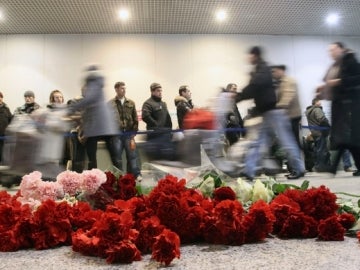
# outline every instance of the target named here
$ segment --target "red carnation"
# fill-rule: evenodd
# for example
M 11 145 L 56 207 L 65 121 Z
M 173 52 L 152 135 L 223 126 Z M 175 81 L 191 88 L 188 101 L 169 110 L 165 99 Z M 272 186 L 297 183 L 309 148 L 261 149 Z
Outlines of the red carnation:
M 35 249 L 45 249 L 57 246 L 60 244 L 71 244 L 71 235 L 72 229 L 70 221 L 68 217 L 63 217 L 58 215 L 57 204 L 51 200 L 47 200 L 41 204 L 41 205 L 33 215 L 31 222 L 31 236 L 34 242 Z
M 72 249 L 75 251 L 87 256 L 98 256 L 99 254 L 98 249 L 98 245 L 100 240 L 99 237 L 94 236 L 89 233 L 90 232 L 85 232 L 81 229 L 78 230 L 72 234 Z
M 214 200 L 215 202 L 219 202 L 225 200 L 234 200 L 236 199 L 236 195 L 234 191 L 229 187 L 220 187 L 215 189 L 213 194 Z
M 120 243 L 111 245 L 106 251 L 106 261 L 109 263 L 130 263 L 134 261 L 138 261 L 141 260 L 141 256 L 140 252 L 137 248 L 136 245 L 128 241 L 121 241 Z
M 163 263 L 167 266 L 169 265 L 174 258 L 180 258 L 180 240 L 179 236 L 175 233 L 167 229 L 164 229 L 161 234 L 156 237 L 155 238 L 155 243 L 153 244 L 152 251 L 152 258 L 161 263 Z
M 242 216 L 243 210 L 242 205 L 237 201 L 226 200 L 218 203 L 214 209 L 212 216 L 205 216 L 204 220 L 203 233 L 205 240 L 211 243 L 217 244 L 221 244 L 240 245 L 244 243 L 244 228 L 241 223 Z
M 338 220 L 336 215 L 333 215 L 333 216 L 321 221 L 318 227 L 319 235 L 319 239 L 327 241 L 343 241 L 344 239 L 345 230 L 344 228 Z
M 356 221 L 354 216 L 352 214 L 348 213 L 344 213 L 337 216 L 337 219 L 340 223 L 346 230 L 351 229 L 355 222 Z
M 305 238 L 316 237 L 317 235 L 317 222 L 311 217 L 305 215 L 301 212 L 296 212 L 298 213 L 293 213 L 286 218 L 281 229 L 278 233 L 279 237 L 286 238 Z
M 204 220 L 203 229 L 203 236 L 206 242 L 216 244 L 222 244 L 223 242 L 224 241 L 222 232 L 220 230 L 216 225 L 217 223 L 217 219 L 213 216 L 206 216 Z
M 159 235 L 164 229 L 164 225 L 161 225 L 160 221 L 157 216 L 152 216 L 152 217 L 141 220 L 139 228 L 138 227 L 139 234 L 138 238 L 136 240 L 136 245 L 141 252 L 147 253 L 151 251 L 151 248 L 154 243 L 155 239 L 155 237 Z
M 244 218 L 242 223 L 245 229 L 246 234 L 245 237 L 245 242 L 247 243 L 252 242 L 256 242 L 261 241 L 265 239 L 269 233 L 271 233 L 273 229 L 273 225 L 275 221 L 275 217 L 271 211 L 269 205 L 263 201 L 259 200 L 252 205 L 248 214 Z
M 331 193 L 329 189 L 324 186 L 321 186 L 317 188 L 312 188 L 304 192 L 303 200 L 300 204 L 304 213 L 311 216 L 317 220 L 325 219 L 332 216 L 337 212 L 338 206 L 336 203 L 337 198 L 335 194 Z

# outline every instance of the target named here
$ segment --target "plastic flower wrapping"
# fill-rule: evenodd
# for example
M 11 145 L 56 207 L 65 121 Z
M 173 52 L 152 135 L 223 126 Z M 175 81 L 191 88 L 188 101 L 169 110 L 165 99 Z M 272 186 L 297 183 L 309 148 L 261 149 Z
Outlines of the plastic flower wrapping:
M 80 174 L 69 171 L 60 173 L 54 182 L 43 182 L 41 172 L 34 172 L 24 176 L 17 194 L 12 196 L 5 191 L 0 191 L 0 251 L 6 252 L 29 248 L 44 249 L 70 244 L 74 252 L 87 256 L 97 256 L 105 259 L 106 263 L 129 263 L 140 260 L 144 254 L 150 253 L 152 259 L 165 266 L 175 263 L 180 256 L 180 245 L 186 243 L 198 243 L 205 242 L 210 244 L 239 245 L 264 241 L 270 236 L 283 239 L 300 238 L 312 238 L 325 241 L 342 241 L 346 235 L 356 237 L 360 242 L 359 223 L 360 207 L 349 200 L 343 200 L 324 186 L 316 187 L 309 187 L 306 181 L 299 187 L 293 185 L 277 183 L 273 178 L 263 182 L 257 179 L 252 185 L 240 178 L 232 180 L 213 170 L 203 170 L 191 181 L 168 174 L 155 181 L 150 190 L 143 194 L 140 185 L 136 185 L 134 176 L 112 169 L 104 172 L 94 169 Z

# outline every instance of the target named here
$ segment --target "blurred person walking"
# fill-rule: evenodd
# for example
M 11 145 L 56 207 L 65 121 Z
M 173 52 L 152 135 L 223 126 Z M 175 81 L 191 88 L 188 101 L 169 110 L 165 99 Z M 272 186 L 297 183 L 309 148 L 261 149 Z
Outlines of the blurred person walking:
M 331 150 L 335 150 L 334 162 L 332 165 L 331 173 L 336 174 L 337 168 L 345 149 L 349 149 L 353 157 L 357 171 L 352 174 L 355 176 L 360 176 L 360 87 L 360 65 L 353 51 L 349 49 L 345 48 L 344 44 L 340 42 L 334 42 L 329 45 L 329 55 L 334 61 L 328 70 L 324 78 L 325 83 L 318 88 L 318 95 L 324 98 L 332 100 L 331 109 L 331 127 L 330 142 Z
M 88 169 L 97 168 L 97 147 L 98 141 L 104 140 L 108 151 L 112 162 L 115 167 L 121 168 L 121 157 L 117 150 L 119 149 L 118 145 L 119 141 L 117 137 L 118 133 L 114 116 L 105 101 L 104 93 L 103 89 L 104 85 L 104 78 L 100 73 L 97 66 L 89 66 L 86 70 L 87 74 L 86 74 L 83 98 L 77 102 L 69 105 L 69 114 L 70 114 L 83 109 L 82 119 L 83 131 L 83 135 L 86 139 L 85 146 L 88 157 Z
M 231 102 L 231 107 L 229 111 L 226 116 L 225 122 L 225 128 L 233 129 L 244 129 L 244 123 L 241 115 L 238 109 L 236 101 L 237 87 L 238 86 L 234 83 L 229 83 L 223 91 L 232 94 L 234 94 L 230 96 Z M 245 131 L 243 130 L 242 131 L 238 130 L 229 130 L 225 132 L 225 134 L 226 138 L 230 146 L 237 142 L 240 138 L 241 136 L 245 136 Z
M 49 103 L 46 107 L 52 112 L 67 108 L 65 103 L 64 105 L 64 98 L 63 94 L 60 90 L 56 89 L 52 91 L 51 92 L 49 98 Z M 67 167 L 69 161 L 71 161 L 71 138 L 69 137 L 64 137 L 63 155 L 60 161 L 60 165 Z M 65 131 L 69 133 L 69 130 Z
M 140 163 L 136 147 L 135 138 L 136 134 L 138 130 L 138 117 L 134 100 L 126 98 L 126 86 L 124 82 L 116 82 L 114 87 L 116 94 L 114 98 L 109 101 L 110 106 L 112 107 L 117 124 L 120 131 L 118 148 L 117 151 L 122 159 L 123 150 L 125 150 L 127 165 L 127 172 L 133 174 L 139 182 L 142 178 L 140 168 Z M 122 170 L 122 167 L 118 168 Z M 122 161 L 120 160 L 120 161 L 122 165 Z
M 85 169 L 86 154 L 86 150 L 85 145 L 86 139 L 83 135 L 83 128 L 82 119 L 83 109 L 74 112 L 70 117 L 73 122 L 70 131 L 70 158 L 71 162 L 67 166 L 68 169 L 80 173 Z M 68 101 L 66 105 L 70 106 L 79 102 L 83 99 L 83 94 L 85 90 L 85 86 L 83 86 L 81 90 L 81 95 L 74 98 Z
M 285 109 L 290 119 L 291 124 L 291 128 L 297 143 L 300 148 L 300 142 L 299 131 L 301 119 L 301 110 L 298 93 L 298 89 L 297 84 L 294 78 L 292 78 L 286 74 L 286 65 L 277 65 L 272 67 L 272 73 L 273 77 L 276 81 L 277 90 L 275 90 L 277 94 L 277 100 L 276 107 L 281 109 Z
M 291 174 L 286 177 L 289 179 L 297 179 L 303 176 L 305 171 L 304 164 L 300 156 L 300 150 L 291 131 L 291 127 L 289 119 L 284 109 L 276 108 L 277 99 L 270 69 L 262 57 L 262 51 L 260 47 L 254 46 L 249 51 L 249 63 L 253 65 L 253 70 L 250 75 L 250 79 L 249 83 L 237 96 L 237 101 L 248 99 L 254 99 L 255 103 L 255 109 L 257 114 L 262 116 L 263 120 L 259 131 L 258 138 L 249 150 L 245 159 L 245 168 L 242 175 L 252 180 L 255 175 L 256 166 L 262 157 L 261 148 L 265 146 L 265 151 L 269 150 L 271 138 L 268 134 L 273 134 L 278 140 L 279 144 L 286 153 L 289 164 L 293 170 Z

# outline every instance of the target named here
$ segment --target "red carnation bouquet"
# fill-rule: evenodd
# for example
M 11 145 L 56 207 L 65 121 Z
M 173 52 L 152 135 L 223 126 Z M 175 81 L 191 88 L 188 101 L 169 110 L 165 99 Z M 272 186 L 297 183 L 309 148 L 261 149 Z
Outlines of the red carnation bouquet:
M 105 172 L 106 176 L 106 182 L 101 185 L 94 194 L 85 194 L 81 199 L 89 202 L 93 209 L 98 209 L 105 210 L 106 206 L 113 203 L 116 200 L 127 200 L 137 195 L 136 184 L 134 175 L 130 174 L 120 175 L 115 174 L 110 171 Z

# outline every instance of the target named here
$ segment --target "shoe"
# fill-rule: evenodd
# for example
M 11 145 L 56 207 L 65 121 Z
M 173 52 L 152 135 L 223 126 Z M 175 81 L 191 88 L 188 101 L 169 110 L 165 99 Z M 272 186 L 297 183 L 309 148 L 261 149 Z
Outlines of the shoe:
M 291 174 L 286 177 L 290 180 L 298 179 L 304 176 L 306 174 L 303 172 L 299 173 L 293 172 Z
M 138 175 L 136 178 L 136 182 L 141 182 L 143 179 L 142 175 Z
M 352 170 L 351 167 L 344 167 L 344 171 L 347 172 L 354 172 L 353 168 Z
M 358 170 L 354 172 L 353 171 L 353 176 L 360 176 L 360 171 Z

